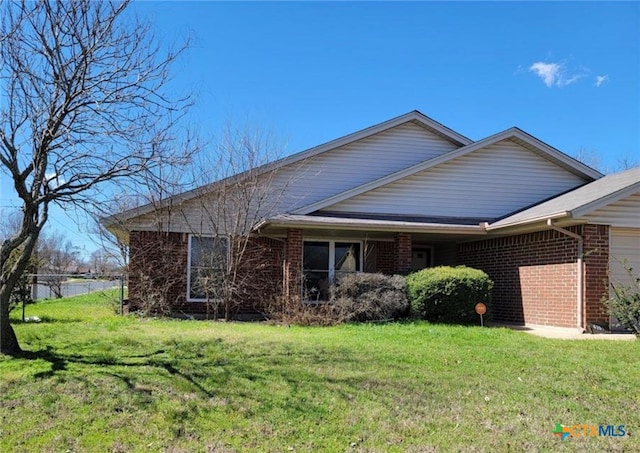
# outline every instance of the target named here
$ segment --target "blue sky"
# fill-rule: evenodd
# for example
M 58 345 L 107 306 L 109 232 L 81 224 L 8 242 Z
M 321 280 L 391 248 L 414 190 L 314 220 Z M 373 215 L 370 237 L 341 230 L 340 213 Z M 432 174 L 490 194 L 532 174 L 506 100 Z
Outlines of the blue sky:
M 151 18 L 163 43 L 171 43 L 190 35 L 192 46 L 181 62 L 173 82 L 177 91 L 194 91 L 197 103 L 188 120 L 205 134 L 215 134 L 225 121 L 243 120 L 270 130 L 287 143 L 287 154 L 300 151 L 416 109 L 475 141 L 515 125 L 570 155 L 582 149 L 599 158 L 604 167 L 614 167 L 620 158 L 640 159 L 640 2 L 541 3 L 505 2 L 483 3 L 449 2 L 301 3 L 177 2 L 136 2 L 131 12 Z M 58 211 L 51 226 L 73 237 L 90 249 L 96 246 L 84 239 L 86 224 L 78 229 Z M 1 205 L 7 205 L 9 187 L 3 177 Z
M 197 122 L 213 130 L 229 117 L 249 117 L 254 123 L 265 124 L 289 142 L 292 153 L 416 109 L 475 140 L 515 125 L 569 154 L 583 148 L 599 154 L 605 163 L 612 165 L 619 156 L 640 154 L 640 7 L 639 3 L 503 3 L 417 3 L 209 3 L 147 2 L 134 5 L 140 13 L 150 15 L 169 39 L 191 34 L 194 45 L 185 60 L 185 69 L 176 81 L 198 93 Z

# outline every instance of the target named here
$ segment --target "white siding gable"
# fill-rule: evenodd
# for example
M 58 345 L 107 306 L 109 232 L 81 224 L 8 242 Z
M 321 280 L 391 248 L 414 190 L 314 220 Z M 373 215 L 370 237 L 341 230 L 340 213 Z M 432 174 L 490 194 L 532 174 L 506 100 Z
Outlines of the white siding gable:
M 263 183 L 256 183 L 260 187 L 257 191 L 268 195 L 260 194 L 251 201 L 248 217 L 244 222 L 248 229 L 260 219 L 291 211 L 295 209 L 337 194 L 461 147 L 413 122 L 408 122 L 357 141 L 290 164 L 259 176 Z M 215 217 L 217 223 L 222 221 L 214 213 L 222 212 L 215 204 L 214 195 L 205 195 L 182 202 L 179 206 L 175 206 L 170 219 L 165 215 L 153 215 L 141 216 L 129 224 L 136 229 L 154 229 L 159 217 L 165 225 L 170 222 L 170 230 L 182 232 L 201 231 L 212 233 L 214 228 L 220 230 L 220 226 L 212 226 Z M 236 209 L 227 208 L 223 216 Z M 228 200 L 234 200 L 233 196 L 228 196 Z
M 594 211 L 583 217 L 591 223 L 604 224 L 610 225 L 616 227 L 640 228 L 640 193 L 636 193 Z
M 274 190 L 284 194 L 278 210 L 282 212 L 290 212 L 300 207 L 326 198 L 440 155 L 458 148 L 459 146 L 443 138 L 412 122 L 409 122 L 388 130 L 279 169 L 273 182 Z
M 468 154 L 327 207 L 322 211 L 333 212 L 366 213 L 455 217 L 473 217 L 491 219 L 500 217 L 581 185 L 585 180 L 511 140 L 504 140 Z

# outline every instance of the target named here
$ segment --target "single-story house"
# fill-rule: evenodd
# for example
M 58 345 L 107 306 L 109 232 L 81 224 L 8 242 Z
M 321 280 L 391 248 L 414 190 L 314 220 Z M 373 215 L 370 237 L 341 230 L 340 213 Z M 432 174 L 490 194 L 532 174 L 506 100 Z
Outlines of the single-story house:
M 214 274 L 230 264 L 234 236 L 250 237 L 251 252 L 234 266 L 261 270 L 264 283 L 259 288 L 257 298 L 269 298 L 275 290 L 315 300 L 326 299 L 326 287 L 346 272 L 405 273 L 436 265 L 467 265 L 484 270 L 495 282 L 491 309 L 493 320 L 508 323 L 584 328 L 593 323 L 610 323 L 602 302 L 612 279 L 625 279 L 623 260 L 640 270 L 640 168 L 606 176 L 515 127 L 475 142 L 415 110 L 406 114 L 274 162 L 170 198 L 158 204 L 142 206 L 104 219 L 107 227 L 130 245 L 130 272 L 129 297 L 132 302 L 144 295 L 142 281 L 172 281 L 165 293 L 176 310 L 199 312 L 209 298 L 197 276 Z M 243 232 L 229 227 L 229 219 L 222 220 L 222 213 L 244 211 Z M 244 183 L 242 193 L 251 192 L 252 200 L 227 197 Z M 153 265 L 168 256 L 170 265 Z M 208 250 L 213 259 L 202 259 Z M 148 276 L 138 272 L 146 266 Z

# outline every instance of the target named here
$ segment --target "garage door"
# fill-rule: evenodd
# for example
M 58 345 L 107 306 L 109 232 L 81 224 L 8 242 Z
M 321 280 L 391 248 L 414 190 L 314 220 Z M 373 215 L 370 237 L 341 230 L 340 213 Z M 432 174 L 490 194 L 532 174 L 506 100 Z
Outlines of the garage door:
M 622 228 L 612 228 L 610 239 L 610 268 L 612 281 L 627 284 L 632 282 L 631 277 L 622 263 L 626 261 L 627 265 L 632 268 L 632 273 L 637 278 L 640 273 L 640 229 Z M 622 328 L 616 325 L 615 320 L 612 320 L 612 328 Z

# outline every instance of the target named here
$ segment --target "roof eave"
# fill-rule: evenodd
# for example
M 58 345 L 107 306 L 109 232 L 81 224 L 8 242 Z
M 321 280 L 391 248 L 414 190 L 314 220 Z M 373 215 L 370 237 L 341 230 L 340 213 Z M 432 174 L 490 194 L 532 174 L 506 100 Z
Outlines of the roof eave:
M 548 214 L 526 219 L 503 223 L 498 222 L 498 225 L 494 224 L 489 224 L 486 228 L 487 231 L 494 231 L 512 228 L 516 227 L 523 227 L 530 224 L 534 224 L 538 222 L 545 222 L 549 219 L 554 220 L 565 219 L 569 219 L 573 218 L 571 212 L 567 211 L 561 211 L 554 213 Z
M 578 160 L 564 153 L 550 145 L 532 135 L 517 127 L 514 127 L 508 130 L 513 132 L 516 137 L 544 151 L 550 156 L 554 158 L 563 164 L 567 170 L 571 171 L 582 177 L 586 176 L 595 180 L 605 176 L 602 173 L 592 168 Z
M 576 218 L 584 216 L 591 212 L 615 202 L 620 200 L 639 191 L 640 191 L 640 180 L 638 182 L 626 187 L 585 204 L 573 210 L 573 216 Z
M 339 218 L 330 223 L 323 221 L 318 221 L 318 216 L 311 219 L 267 219 L 260 222 L 252 229 L 255 231 L 265 230 L 271 228 L 293 228 L 336 229 L 348 231 L 366 231 L 389 232 L 424 233 L 440 233 L 474 235 L 485 235 L 486 232 L 483 225 L 455 225 L 389 221 L 369 221 L 359 222 L 352 219 L 348 222 L 341 222 Z

